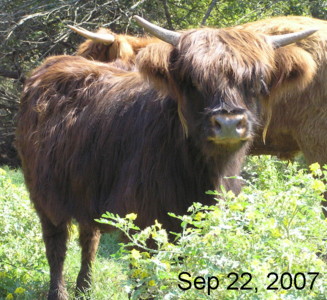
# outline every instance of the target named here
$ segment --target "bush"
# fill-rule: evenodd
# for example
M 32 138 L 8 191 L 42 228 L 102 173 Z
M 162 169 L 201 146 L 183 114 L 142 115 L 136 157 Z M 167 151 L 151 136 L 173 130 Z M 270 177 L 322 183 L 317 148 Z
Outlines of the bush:
M 128 255 L 122 256 L 122 260 L 127 260 L 131 265 L 126 283 L 126 291 L 131 293 L 132 299 L 140 299 L 150 297 L 161 299 L 315 299 L 324 299 L 327 293 L 326 278 L 326 262 L 322 258 L 326 256 L 327 244 L 324 238 L 327 231 L 327 223 L 322 214 L 320 203 L 325 187 L 323 180 L 327 173 L 326 169 L 321 170 L 318 164 L 311 165 L 311 173 L 300 169 L 298 165 L 280 161 L 266 157 L 252 157 L 245 170 L 250 175 L 241 194 L 236 197 L 232 192 L 208 192 L 218 200 L 215 206 L 205 206 L 195 202 L 189 209 L 189 214 L 184 216 L 170 215 L 181 220 L 182 232 L 176 234 L 176 243 L 170 243 L 165 229 L 158 223 L 141 231 L 134 224 L 136 214 L 129 214 L 124 218 L 108 213 L 98 222 L 114 225 L 127 234 L 131 242 L 125 246 Z M 151 237 L 157 245 L 158 250 L 152 250 L 147 247 L 147 242 Z

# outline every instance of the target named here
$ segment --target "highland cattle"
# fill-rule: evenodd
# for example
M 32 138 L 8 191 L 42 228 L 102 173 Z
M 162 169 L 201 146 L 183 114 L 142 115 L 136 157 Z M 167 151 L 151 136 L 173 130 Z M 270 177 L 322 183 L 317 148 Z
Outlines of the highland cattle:
M 139 52 L 136 59 L 136 70 L 128 71 L 116 68 L 111 64 L 92 61 L 79 56 L 56 56 L 48 58 L 26 81 L 21 101 L 17 130 L 17 146 L 22 162 L 22 168 L 31 199 L 40 218 L 50 271 L 50 286 L 48 299 L 68 299 L 63 276 L 63 265 L 66 253 L 69 226 L 73 218 L 78 222 L 82 252 L 81 268 L 77 281 L 77 289 L 83 291 L 89 288 L 92 262 L 95 256 L 100 236 L 100 230 L 110 230 L 93 221 L 107 211 L 124 216 L 132 212 L 138 215 L 136 224 L 143 228 L 158 220 L 169 231 L 180 231 L 180 225 L 177 220 L 169 217 L 166 212 L 185 214 L 189 206 L 195 201 L 210 205 L 215 201 L 204 192 L 224 187 L 238 193 L 242 184 L 236 179 L 226 178 L 239 174 L 245 156 L 250 145 L 260 113 L 260 106 L 274 89 L 289 75 L 276 60 L 277 49 L 313 34 L 314 29 L 285 35 L 269 36 L 245 29 L 192 29 L 181 33 L 168 31 L 136 17 L 140 24 L 165 42 L 152 43 Z

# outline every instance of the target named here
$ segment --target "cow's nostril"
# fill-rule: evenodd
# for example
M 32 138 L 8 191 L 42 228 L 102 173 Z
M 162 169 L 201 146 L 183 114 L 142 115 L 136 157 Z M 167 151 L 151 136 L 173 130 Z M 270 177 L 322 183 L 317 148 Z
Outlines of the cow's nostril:
M 237 129 L 244 129 L 246 126 L 246 120 L 245 116 L 237 123 L 236 128 Z
M 213 122 L 216 129 L 217 130 L 221 130 L 221 126 L 222 127 L 219 121 L 219 119 L 218 121 L 215 117 Z

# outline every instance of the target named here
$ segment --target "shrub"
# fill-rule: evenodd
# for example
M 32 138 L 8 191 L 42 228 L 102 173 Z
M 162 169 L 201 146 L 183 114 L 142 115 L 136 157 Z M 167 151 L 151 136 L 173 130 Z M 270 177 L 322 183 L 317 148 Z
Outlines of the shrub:
M 325 188 L 324 181 L 327 171 L 317 164 L 311 165 L 311 173 L 299 168 L 297 164 L 283 162 L 267 157 L 252 157 L 245 170 L 250 178 L 245 184 L 242 192 L 237 196 L 222 189 L 221 193 L 209 191 L 217 200 L 217 205 L 205 206 L 195 202 L 190 208 L 187 215 L 182 216 L 170 215 L 181 220 L 181 232 L 175 234 L 176 238 L 175 244 L 170 242 L 166 230 L 157 222 L 152 226 L 140 231 L 134 224 L 136 214 L 130 214 L 123 218 L 106 212 L 99 222 L 112 225 L 123 231 L 130 238 L 130 243 L 124 246 L 128 254 L 121 258 L 128 261 L 131 266 L 126 284 L 126 291 L 131 293 L 132 299 L 140 299 L 150 297 L 161 299 L 315 299 L 324 299 L 327 293 L 326 278 L 326 262 L 322 258 L 326 256 L 327 244 L 324 238 L 327 231 L 327 223 L 322 214 L 320 203 Z M 147 242 L 151 237 L 157 245 L 157 250 L 148 249 Z

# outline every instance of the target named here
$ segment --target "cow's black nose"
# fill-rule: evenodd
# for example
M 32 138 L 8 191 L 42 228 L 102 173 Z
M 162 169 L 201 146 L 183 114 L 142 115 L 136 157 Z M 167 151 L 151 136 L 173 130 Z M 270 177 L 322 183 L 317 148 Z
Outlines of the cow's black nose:
M 215 134 L 215 139 L 222 140 L 236 140 L 234 141 L 245 139 L 248 133 L 248 119 L 246 114 L 242 113 L 233 114 L 229 113 L 225 113 L 223 114 L 219 113 L 214 115 L 211 117 L 213 127 Z

